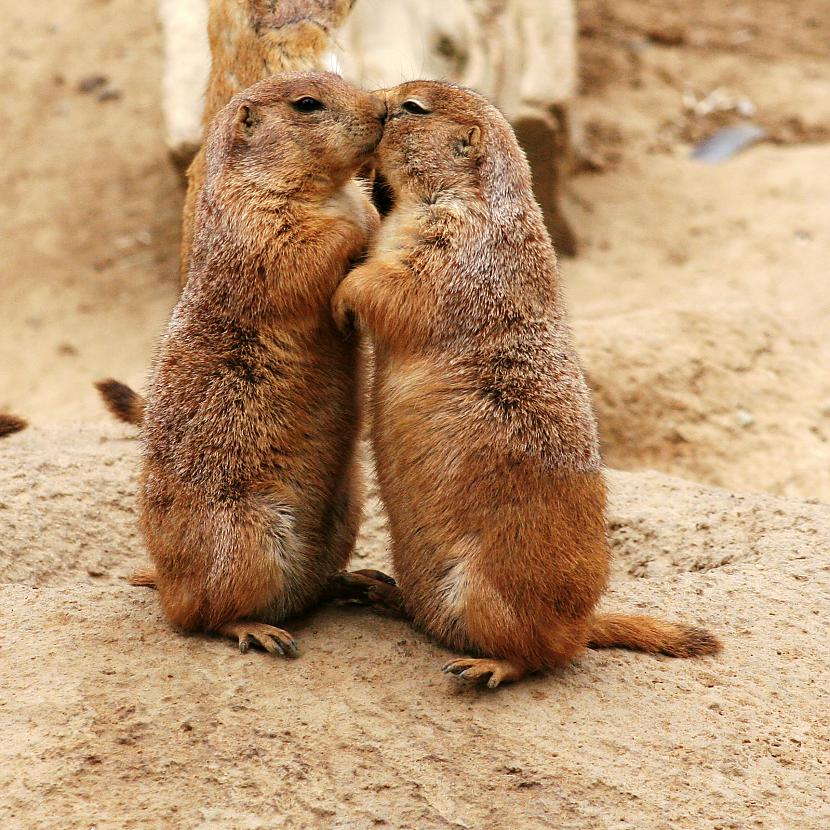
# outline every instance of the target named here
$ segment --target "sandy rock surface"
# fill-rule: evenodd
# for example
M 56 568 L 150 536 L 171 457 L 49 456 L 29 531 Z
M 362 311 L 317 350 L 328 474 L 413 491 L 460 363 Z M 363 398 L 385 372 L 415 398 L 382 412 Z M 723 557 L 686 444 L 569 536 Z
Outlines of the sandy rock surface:
M 830 493 L 830 374 L 827 361 L 809 358 L 826 350 L 826 339 L 758 306 L 713 304 L 703 306 L 650 308 L 577 321 L 577 333 L 600 421 L 606 462 L 613 467 L 636 470 L 663 469 L 690 478 L 741 490 L 761 490 L 790 495 L 819 495 L 826 500 Z
M 91 429 L 54 429 L 11 438 L 0 453 L 1 519 L 13 516 L 11 536 L 0 539 L 0 556 L 15 563 L 0 588 L 5 638 L 0 684 L 0 824 L 4 827 L 217 827 L 568 828 L 761 827 L 818 829 L 830 819 L 823 796 L 830 740 L 830 652 L 825 648 L 830 507 L 710 489 L 658 474 L 611 474 L 610 533 L 617 561 L 607 608 L 657 613 L 712 626 L 727 644 L 722 656 L 692 662 L 612 651 L 590 652 L 570 669 L 490 693 L 462 685 L 438 672 L 448 654 L 402 623 L 352 608 L 326 608 L 288 626 L 301 641 L 302 657 L 288 662 L 253 652 L 243 656 L 227 640 L 181 636 L 169 628 L 151 591 L 117 585 L 143 557 L 134 530 L 133 482 L 138 442 Z M 360 550 L 368 564 L 385 566 L 387 546 L 379 516 L 373 516 Z M 23 509 L 65 499 L 65 509 Z M 48 456 L 57 444 L 64 447 L 60 461 Z M 44 550 L 56 552 L 60 568 L 49 562 Z

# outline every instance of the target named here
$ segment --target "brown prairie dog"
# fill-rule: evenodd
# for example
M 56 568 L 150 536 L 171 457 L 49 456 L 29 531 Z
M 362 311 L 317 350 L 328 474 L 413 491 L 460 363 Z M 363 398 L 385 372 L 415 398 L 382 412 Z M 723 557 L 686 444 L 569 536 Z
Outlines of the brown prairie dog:
M 617 646 L 684 657 L 717 652 L 719 643 L 708 631 L 645 617 L 595 614 L 595 607 L 607 584 L 609 560 L 605 523 L 605 487 L 590 397 L 566 321 L 558 285 L 556 258 L 532 192 L 528 165 L 507 122 L 495 108 L 475 93 L 435 82 L 413 82 L 387 91 L 387 126 L 376 157 L 394 193 L 395 206 L 381 228 L 367 261 L 345 277 L 332 300 L 335 317 L 344 327 L 353 316 L 374 341 L 376 361 L 371 397 L 372 433 L 381 493 L 389 515 L 394 565 L 405 607 L 415 624 L 449 648 L 474 655 L 451 661 L 444 669 L 469 680 L 486 680 L 491 687 L 533 671 L 567 664 L 586 647 Z
M 345 565 L 353 548 L 362 504 L 355 449 L 358 421 L 357 348 L 335 329 L 328 304 L 350 261 L 362 254 L 378 223 L 377 213 L 352 175 L 371 154 L 382 133 L 385 104 L 328 73 L 288 74 L 271 77 L 236 96 L 215 118 L 206 143 L 206 177 L 197 208 L 189 277 L 161 343 L 143 415 L 144 456 L 140 487 L 141 526 L 156 572 L 138 580 L 157 587 L 167 617 L 183 629 L 216 632 L 238 639 L 243 651 L 254 642 L 273 652 L 294 653 L 292 636 L 273 625 L 317 602 L 329 577 Z
M 211 0 L 208 12 L 208 33 L 211 55 L 211 70 L 206 92 L 203 119 L 205 131 L 216 113 L 238 92 L 270 75 L 282 72 L 320 69 L 330 44 L 331 32 L 344 21 L 355 0 L 281 0 L 276 4 L 267 0 Z M 196 202 L 205 177 L 204 149 L 199 149 L 188 170 L 188 186 L 183 209 L 180 272 L 181 284 L 187 280 Z

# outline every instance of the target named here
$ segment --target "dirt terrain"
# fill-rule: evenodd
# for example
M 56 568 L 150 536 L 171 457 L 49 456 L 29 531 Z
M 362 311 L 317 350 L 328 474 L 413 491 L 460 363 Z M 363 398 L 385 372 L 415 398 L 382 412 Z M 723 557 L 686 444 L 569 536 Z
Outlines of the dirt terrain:
M 825 334 L 830 313 L 830 13 L 824 0 L 683 3 L 678 0 L 580 1 L 581 94 L 574 106 L 580 145 L 565 203 L 581 242 L 580 258 L 561 263 L 574 328 L 595 395 L 610 480 L 609 536 L 617 557 L 607 608 L 664 614 L 713 627 L 726 642 L 723 656 L 679 662 L 616 651 L 590 653 L 569 670 L 487 694 L 458 685 L 437 671 L 447 654 L 403 624 L 354 609 L 325 609 L 288 627 L 301 638 L 302 657 L 292 663 L 238 652 L 228 642 L 172 633 L 150 592 L 126 587 L 123 577 L 144 560 L 133 506 L 138 445 L 133 431 L 110 422 L 90 382 L 108 374 L 142 387 L 153 345 L 175 300 L 181 186 L 164 148 L 160 110 L 161 42 L 152 0 L 85 0 L 25 6 L 1 0 L 5 36 L 0 55 L 5 130 L 0 131 L 0 320 L 0 409 L 26 417 L 33 426 L 0 442 L 0 827 L 434 828 L 747 828 L 817 830 L 830 826 L 825 788 L 830 760 L 830 663 L 826 641 L 830 594 L 830 341 Z M 749 120 L 764 127 L 769 139 L 718 166 L 690 160 L 691 145 L 718 127 Z M 361 565 L 389 566 L 383 516 L 374 496 L 356 558 Z
M 491 693 L 459 685 L 437 671 L 448 655 L 397 620 L 382 619 L 360 609 L 326 609 L 290 625 L 303 653 L 296 661 L 281 661 L 253 652 L 243 656 L 225 641 L 174 634 L 165 622 L 151 591 L 126 588 L 122 578 L 144 560 L 132 513 L 138 444 L 115 426 L 33 428 L 5 446 L 1 468 L 8 489 L 0 506 L 9 561 L 0 575 L 5 638 L 0 730 L 0 821 L 3 827 L 407 828 L 762 828 L 820 830 L 830 819 L 825 794 L 830 731 L 830 657 L 826 648 L 830 507 L 761 495 L 737 495 L 653 473 L 611 473 L 610 533 L 618 559 L 606 608 L 650 611 L 711 625 L 727 642 L 721 657 L 686 662 L 620 652 L 593 652 L 568 670 Z M 365 531 L 357 554 L 363 565 L 388 567 L 382 523 Z

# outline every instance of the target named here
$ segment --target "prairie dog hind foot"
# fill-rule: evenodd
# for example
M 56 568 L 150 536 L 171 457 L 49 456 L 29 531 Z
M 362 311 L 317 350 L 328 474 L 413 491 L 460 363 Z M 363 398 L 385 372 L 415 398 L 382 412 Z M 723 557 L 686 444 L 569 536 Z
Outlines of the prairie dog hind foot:
M 326 587 L 324 598 L 331 601 L 364 605 L 391 616 L 406 617 L 402 595 L 394 579 L 382 572 L 372 569 L 363 569 L 352 572 L 341 571 L 331 577 Z
M 526 673 L 526 669 L 520 664 L 507 659 L 475 658 L 464 657 L 451 660 L 442 667 L 442 671 L 459 679 L 475 683 L 486 683 L 487 687 L 491 689 L 495 688 L 503 682 L 513 682 L 521 679 Z
M 231 639 L 238 639 L 239 650 L 243 654 L 247 653 L 252 645 L 260 648 L 271 654 L 278 654 L 285 657 L 296 657 L 299 653 L 297 644 L 291 634 L 284 630 L 267 624 L 249 620 L 239 620 L 223 625 L 216 632 Z
M 270 653 L 290 657 L 298 656 L 298 646 L 291 634 L 282 629 L 263 623 L 246 620 L 239 620 L 225 625 L 218 629 L 218 633 L 231 639 L 237 639 L 240 652 L 246 654 L 252 645 L 256 646 Z M 157 580 L 155 570 L 151 568 L 140 568 L 133 572 L 128 581 L 131 586 L 157 589 Z

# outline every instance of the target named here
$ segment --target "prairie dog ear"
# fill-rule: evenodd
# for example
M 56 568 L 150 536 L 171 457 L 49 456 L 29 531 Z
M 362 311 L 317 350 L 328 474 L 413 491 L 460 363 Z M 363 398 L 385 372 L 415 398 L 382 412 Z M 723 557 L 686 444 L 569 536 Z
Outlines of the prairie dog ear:
M 251 137 L 256 127 L 261 119 L 257 106 L 248 100 L 239 105 L 236 115 L 236 121 L 237 131 L 241 137 L 246 139 Z
M 479 154 L 482 137 L 482 132 L 480 127 L 476 125 L 471 127 L 464 127 L 459 130 L 455 149 L 457 155 L 472 157 Z

